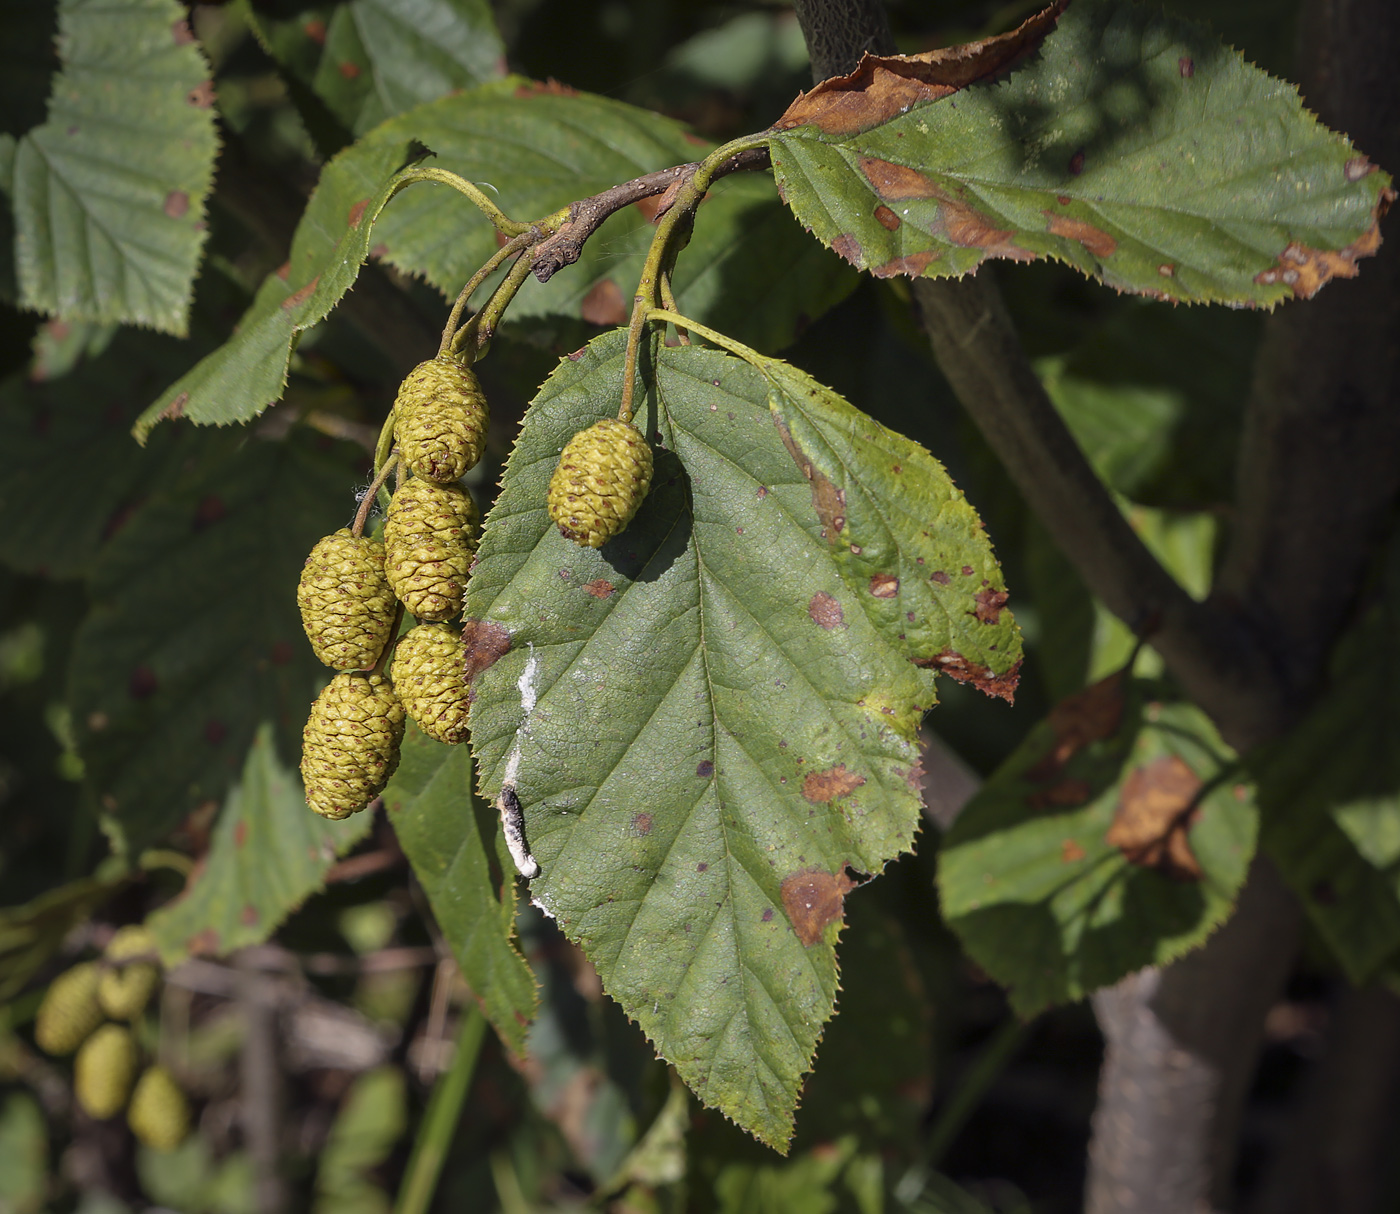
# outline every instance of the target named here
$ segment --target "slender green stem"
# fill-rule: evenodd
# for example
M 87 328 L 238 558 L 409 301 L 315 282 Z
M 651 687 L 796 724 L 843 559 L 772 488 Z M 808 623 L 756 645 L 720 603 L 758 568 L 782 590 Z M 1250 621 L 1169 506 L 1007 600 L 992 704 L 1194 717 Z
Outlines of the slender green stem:
M 497 287 L 488 301 L 457 333 L 452 342 L 451 349 L 455 351 L 470 341 L 475 340 L 474 358 L 483 354 L 501 318 L 531 270 L 531 261 L 527 252 L 518 257 L 505 278 Z
M 665 309 L 674 314 L 679 315 L 680 310 L 673 291 L 670 271 L 662 274 L 659 283 L 660 297 Z M 676 324 L 677 336 L 680 343 L 687 346 L 691 344 L 689 331 L 683 324 L 672 322 Z
M 417 167 L 405 171 L 400 178 L 401 187 L 419 181 L 432 181 L 451 186 L 469 199 L 488 219 L 499 230 L 509 237 L 530 231 L 532 224 L 511 220 L 475 185 L 455 173 L 435 167 Z
M 513 254 L 521 250 L 539 236 L 532 230 L 517 235 L 500 247 L 492 256 L 467 282 L 457 298 L 443 331 L 439 349 L 439 357 L 445 356 L 453 350 L 461 316 L 471 296 L 500 265 Z
M 928 1169 L 936 1170 L 949 1149 L 977 1107 L 1023 1043 L 1030 1026 L 1013 1016 L 1001 1025 L 979 1055 L 939 1114 L 929 1134 L 924 1151 L 924 1161 Z
M 436 1189 L 447 1153 L 451 1145 L 484 1039 L 486 1028 L 485 1016 L 473 1006 L 464 1016 L 452 1065 L 435 1083 L 423 1121 L 420 1127 L 395 1207 L 395 1214 L 426 1214 Z
M 374 456 L 374 468 L 376 473 L 384 467 L 391 456 L 393 448 L 395 417 L 395 412 L 392 406 L 381 428 L 376 444 Z

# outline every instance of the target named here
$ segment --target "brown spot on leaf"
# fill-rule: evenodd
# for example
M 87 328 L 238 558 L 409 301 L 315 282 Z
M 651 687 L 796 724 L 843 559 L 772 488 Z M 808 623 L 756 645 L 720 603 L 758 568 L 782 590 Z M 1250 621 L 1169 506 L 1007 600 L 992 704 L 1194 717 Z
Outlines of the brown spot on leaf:
M 1157 268 L 1159 275 L 1163 277 L 1170 278 L 1174 276 L 1175 272 L 1175 267 L 1169 263 L 1161 263 Z
M 833 251 L 852 264 L 859 267 L 861 263 L 862 250 L 858 241 L 852 234 L 843 234 L 836 237 L 832 242 L 831 247 Z
M 182 416 L 189 399 L 188 391 L 181 391 L 160 414 L 162 420 L 174 420 Z
M 186 948 L 190 955 L 195 956 L 218 955 L 220 944 L 220 934 L 211 927 L 204 929 L 190 937 L 186 943 Z
M 696 772 L 697 777 L 709 779 L 713 774 L 714 770 L 714 763 L 707 759 L 702 761 L 697 765 Z
M 464 649 L 464 679 L 469 687 L 475 677 L 490 667 L 512 647 L 510 633 L 502 626 L 492 621 L 468 618 L 463 622 L 462 637 Z
M 1344 174 L 1348 182 L 1355 182 L 1374 172 L 1378 171 L 1378 166 L 1370 162 L 1366 156 L 1362 155 L 1349 159 L 1344 166 Z
M 988 258 L 1001 258 L 1026 262 L 1035 260 L 1036 255 L 1014 244 L 1012 230 L 995 228 L 989 218 L 961 200 L 944 195 L 940 200 L 938 224 L 949 241 L 961 247 L 983 249 Z
M 189 92 L 186 99 L 187 103 L 197 108 L 206 109 L 212 107 L 216 99 L 213 81 L 204 81 Z
M 763 923 L 771 922 L 774 916 L 774 911 L 772 907 L 766 907 L 763 911 L 760 918 Z
M 802 791 L 804 798 L 814 803 L 824 804 L 846 796 L 865 784 L 865 778 L 857 773 L 849 771 L 843 763 L 823 771 L 809 773 L 804 779 Z
M 901 225 L 901 220 L 891 209 L 883 205 L 878 205 L 874 212 L 874 217 L 879 224 L 887 230 L 895 232 Z
M 517 87 L 515 91 L 515 96 L 522 99 L 540 96 L 551 96 L 572 97 L 578 95 L 576 90 L 553 78 L 542 81 L 530 81 Z
M 633 815 L 630 827 L 630 833 L 640 836 L 650 835 L 653 825 L 653 814 L 646 812 L 640 812 Z
M 890 573 L 877 573 L 869 579 L 869 591 L 872 596 L 879 598 L 892 598 L 898 594 L 899 586 L 899 579 Z
M 873 157 L 861 156 L 858 165 L 875 191 L 883 198 L 893 201 L 914 200 L 945 197 L 945 193 L 926 175 L 910 167 Z
M 1027 798 L 1027 804 L 1031 809 L 1040 810 L 1078 806 L 1086 803 L 1092 798 L 1092 787 L 1086 780 L 1073 778 L 1065 778 L 1050 786 L 1035 793 Z
M 871 269 L 870 273 L 879 278 L 887 278 L 902 275 L 913 277 L 920 277 L 930 263 L 939 257 L 938 253 L 930 250 L 907 255 L 890 261 Z
M 351 61 L 344 61 L 337 65 L 337 70 L 342 77 L 348 80 L 355 80 L 361 73 L 361 69 L 359 65 Z
M 585 296 L 581 305 L 581 317 L 588 323 L 604 327 L 622 324 L 627 320 L 628 314 L 620 287 L 612 278 L 604 278 L 594 285 Z
M 1115 252 L 1117 245 L 1116 238 L 1086 222 L 1045 210 L 1048 221 L 1048 229 L 1051 234 L 1074 240 L 1082 244 L 1091 254 L 1100 259 L 1105 259 Z
M 175 46 L 191 45 L 195 40 L 195 36 L 187 20 L 182 19 L 174 22 L 171 27 L 171 32 Z
M 180 219 L 188 212 L 190 200 L 187 192 L 179 190 L 173 190 L 166 195 L 163 205 L 163 211 L 166 216 L 173 219 Z
M 1338 251 L 1317 250 L 1298 242 L 1290 242 L 1278 256 L 1275 266 L 1256 275 L 1255 283 L 1267 286 L 1280 281 L 1291 287 L 1296 298 L 1309 299 L 1332 278 L 1354 278 L 1359 271 L 1356 263 L 1362 258 L 1375 254 L 1381 243 L 1379 220 L 1396 196 L 1395 190 L 1387 188 L 1381 194 L 1375 209 L 1371 226 L 1352 244 Z
M 245 904 L 240 913 L 240 921 L 243 926 L 250 927 L 254 926 L 258 923 L 260 916 L 256 908 L 250 904 Z
M 158 688 L 158 680 L 154 672 L 149 666 L 141 665 L 134 670 L 129 679 L 128 691 L 131 698 L 137 700 L 144 700 L 155 694 Z
M 828 630 L 845 626 L 843 610 L 839 602 L 832 595 L 819 590 L 811 597 L 808 608 L 809 617 L 822 628 Z
M 235 825 L 233 835 L 235 847 L 239 848 L 243 847 L 246 843 L 248 831 L 248 827 L 246 819 L 240 819 Z
M 1183 78 L 1190 78 L 1194 76 L 1195 65 L 1193 59 L 1188 56 L 1181 56 L 1178 62 L 1179 75 Z
M 951 577 L 947 572 L 939 570 L 933 572 L 930 576 L 930 580 L 944 586 L 951 584 Z
M 834 544 L 845 524 L 845 493 L 814 468 L 812 462 L 798 447 L 783 419 L 774 412 L 773 419 L 785 447 L 810 483 L 814 507 L 823 526 L 827 540 Z
M 988 588 L 980 591 L 974 598 L 976 605 L 974 613 L 979 622 L 993 624 L 998 623 L 1002 611 L 1009 597 L 1008 592 Z
M 369 199 L 365 198 L 360 200 L 353 204 L 348 213 L 348 225 L 350 229 L 355 229 L 359 226 L 365 211 L 369 204 Z
M 914 664 L 921 667 L 932 668 L 951 677 L 957 681 L 970 684 L 989 696 L 1001 698 L 1012 704 L 1019 679 L 1019 673 L 1022 663 L 1019 659 L 1004 673 L 996 674 L 986 665 L 971 661 L 949 648 L 945 648 L 931 658 L 914 659 Z
M 1029 780 L 1040 782 L 1055 779 L 1073 756 L 1092 743 L 1109 739 L 1119 730 L 1122 721 L 1125 704 L 1126 682 L 1124 672 L 1119 671 L 1061 701 L 1051 709 L 1048 718 L 1055 740 L 1050 750 L 1026 773 Z
M 582 585 L 584 592 L 597 599 L 604 600 L 610 597 L 615 592 L 612 582 L 599 578 Z
M 1083 860 L 1087 854 L 1084 849 L 1075 839 L 1067 838 L 1061 842 L 1061 857 L 1062 863 L 1076 863 Z
M 1188 835 L 1189 819 L 1195 808 L 1195 799 L 1202 785 L 1198 775 L 1175 754 L 1158 758 L 1132 771 L 1124 782 L 1120 801 L 1105 839 L 1135 865 L 1156 869 L 1179 881 L 1196 881 L 1202 876 L 1202 870 L 1191 849 Z
M 782 881 L 781 894 L 784 909 L 799 939 L 806 948 L 821 941 L 828 926 L 842 919 L 844 898 L 856 883 L 844 870 L 835 874 L 814 867 L 793 873 Z
M 1055 24 L 1067 0 L 1058 0 L 1008 33 L 964 45 L 934 50 L 913 56 L 873 56 L 865 53 L 852 73 L 823 81 L 794 101 L 774 126 L 779 131 L 810 124 L 836 137 L 854 134 L 891 120 L 915 105 L 939 100 L 975 82 L 1003 72 L 1035 48 Z
M 275 272 L 276 277 L 285 282 L 288 279 L 290 270 L 290 263 L 284 261 Z
M 303 28 L 306 35 L 319 45 L 324 45 L 327 37 L 327 26 L 323 20 L 313 18 L 305 23 Z
M 289 311 L 298 307 L 310 297 L 319 283 L 319 274 L 308 283 L 287 297 L 280 305 L 283 310 Z
M 1075 151 L 1071 156 L 1067 164 L 1068 172 L 1073 176 L 1077 176 L 1082 173 L 1085 165 L 1085 152 L 1082 148 Z

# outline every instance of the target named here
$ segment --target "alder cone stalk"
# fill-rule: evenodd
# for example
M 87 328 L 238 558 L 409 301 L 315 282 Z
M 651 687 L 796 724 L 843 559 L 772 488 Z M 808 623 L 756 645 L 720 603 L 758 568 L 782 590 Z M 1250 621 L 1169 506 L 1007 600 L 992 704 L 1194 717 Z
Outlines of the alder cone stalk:
M 115 1116 L 126 1104 L 137 1069 L 138 1057 L 137 1046 L 130 1030 L 123 1026 L 106 1023 L 85 1041 L 75 1060 L 74 1091 L 79 1104 L 93 1119 L 104 1120 Z
M 400 701 L 389 681 L 381 676 L 352 673 L 339 673 L 315 700 L 303 734 L 302 774 L 308 806 L 324 817 L 338 821 L 364 809 L 379 794 L 397 767 L 405 719 Z
M 608 417 L 575 434 L 564 449 L 550 482 L 547 497 L 548 514 L 563 536 L 583 546 L 598 548 L 626 528 L 650 489 L 654 458 L 643 434 L 632 424 Z
M 128 1111 L 128 1123 L 138 1140 L 155 1150 L 168 1151 L 175 1149 L 185 1139 L 189 1126 L 189 1108 L 184 1094 L 166 1069 L 155 1064 L 148 1068 L 137 1082 Z
M 455 628 L 439 623 L 424 623 L 413 628 L 399 640 L 392 665 L 392 680 L 406 712 L 425 734 L 441 742 L 455 745 L 465 740 L 468 728 L 469 708 L 468 691 L 464 677 L 464 646 Z
M 139 1016 L 146 1006 L 159 981 L 160 968 L 152 962 L 137 962 L 101 971 L 98 988 L 98 997 L 102 1010 L 114 1020 L 129 1020 Z M 154 937 L 143 926 L 133 925 L 118 929 L 105 951 L 105 958 L 118 962 L 157 951 Z
M 385 574 L 385 548 L 380 541 L 342 529 L 318 541 L 305 562 L 297 593 L 303 626 L 319 661 L 337 671 L 373 668 L 389 637 L 397 608 Z
M 102 1010 L 98 1000 L 100 973 L 97 963 L 85 962 L 72 967 L 54 979 L 38 1010 L 35 1031 L 35 1041 L 49 1055 L 64 1056 L 76 1050 L 102 1022 Z
M 395 403 L 395 438 L 404 462 L 416 476 L 440 483 L 454 482 L 482 459 L 489 418 L 488 406 L 478 381 L 471 369 L 444 355 L 417 365 L 402 382 Z
M 408 611 L 420 620 L 445 621 L 461 612 L 467 575 L 476 547 L 476 530 L 481 516 L 470 494 L 456 485 L 442 485 L 416 477 L 402 484 L 392 498 L 385 523 L 386 571 L 390 587 Z

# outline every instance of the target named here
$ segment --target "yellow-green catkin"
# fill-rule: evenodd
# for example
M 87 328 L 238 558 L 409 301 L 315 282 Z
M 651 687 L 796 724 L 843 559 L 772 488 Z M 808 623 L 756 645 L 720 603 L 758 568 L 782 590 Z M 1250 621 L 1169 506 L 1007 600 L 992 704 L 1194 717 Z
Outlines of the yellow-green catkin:
M 68 969 L 53 980 L 38 1010 L 35 1028 L 35 1041 L 44 1051 L 55 1056 L 63 1056 L 74 1052 L 101 1023 L 103 1016 L 98 997 L 100 978 L 99 968 L 95 962 L 83 962 Z
M 116 1020 L 129 1020 L 141 1015 L 159 983 L 160 969 L 155 961 L 139 961 L 103 969 L 99 980 L 98 995 L 101 1006 L 106 1015 Z M 121 963 L 132 958 L 156 953 L 156 940 L 144 926 L 130 925 L 121 928 L 114 934 L 104 953 L 106 961 Z
M 158 1065 L 153 1065 L 142 1074 L 135 1087 L 128 1112 L 128 1123 L 138 1140 L 155 1150 L 170 1151 L 179 1146 L 189 1130 L 189 1108 L 184 1094 L 168 1071 Z
M 481 516 L 470 494 L 456 485 L 443 485 L 413 477 L 399 486 L 392 499 L 385 520 L 386 571 L 391 588 L 410 613 L 420 620 L 446 621 L 462 611 L 467 574 L 476 548 L 476 532 Z
M 652 452 L 641 432 L 631 424 L 608 417 L 575 434 L 564 448 L 548 487 L 547 504 L 549 515 L 563 536 L 583 546 L 598 548 L 625 529 L 636 513 L 650 488 L 653 468 Z
M 313 704 L 303 735 L 302 775 L 308 804 L 316 813 L 331 819 L 342 819 L 365 808 L 382 790 L 397 766 L 405 719 L 400 701 L 388 679 L 378 675 L 342 672 L 333 679 Z
M 446 624 L 426 623 L 415 627 L 399 639 L 391 668 L 392 680 L 406 712 L 428 736 L 448 744 L 457 744 L 465 739 L 468 728 L 469 710 L 468 691 L 464 678 L 464 648 L 457 629 Z
M 454 482 L 482 459 L 489 420 L 488 405 L 474 372 L 449 356 L 440 356 L 417 366 L 402 382 L 395 402 L 395 439 L 404 462 L 416 476 L 441 483 Z
M 396 614 L 396 602 L 384 572 L 385 551 L 382 542 L 342 529 L 318 541 L 305 562 L 297 592 L 303 625 L 318 660 L 337 671 L 373 668 L 389 637 Z
M 102 1120 L 113 1117 L 125 1107 L 138 1066 L 138 1049 L 134 1038 L 129 1028 L 109 1023 L 99 1028 L 84 1042 L 75 1059 L 74 1089 L 77 1102 L 91 1118 Z

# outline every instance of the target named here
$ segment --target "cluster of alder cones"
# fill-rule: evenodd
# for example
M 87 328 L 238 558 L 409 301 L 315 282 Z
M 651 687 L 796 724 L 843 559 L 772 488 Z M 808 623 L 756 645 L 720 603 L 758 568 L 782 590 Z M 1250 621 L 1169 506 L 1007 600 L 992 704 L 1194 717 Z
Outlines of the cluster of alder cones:
M 318 659 L 338 672 L 314 703 L 303 735 L 302 775 L 309 807 L 329 819 L 342 819 L 365 808 L 381 792 L 396 768 L 407 716 L 428 736 L 450 745 L 464 741 L 468 727 L 469 703 L 460 630 L 451 623 L 462 611 L 468 572 L 476 549 L 480 512 L 459 479 L 482 459 L 489 416 L 487 402 L 472 369 L 446 354 L 416 366 L 400 386 L 391 420 L 401 474 L 386 514 L 381 540 L 345 528 L 319 541 L 306 561 L 297 593 L 303 624 Z M 562 535 L 582 545 L 599 547 L 629 523 L 650 487 L 653 457 L 643 435 L 629 423 L 607 418 L 575 435 L 565 447 L 548 489 L 547 509 Z M 395 641 L 401 605 L 418 622 Z
M 140 1070 L 140 1047 L 130 1024 L 140 1018 L 160 981 L 160 968 L 154 960 L 155 941 L 144 927 L 130 926 L 116 931 L 101 960 L 79 962 L 53 980 L 40 1006 L 35 1025 L 35 1041 L 46 1052 L 57 1057 L 75 1053 L 74 1092 L 78 1104 L 92 1119 L 107 1120 L 126 1110 L 129 1126 L 140 1141 L 160 1151 L 174 1150 L 185 1137 L 189 1127 L 189 1111 L 185 1096 L 169 1072 L 157 1063 Z

